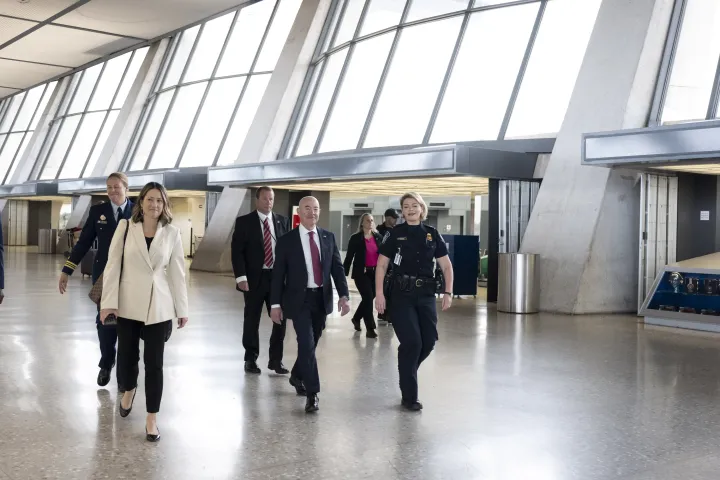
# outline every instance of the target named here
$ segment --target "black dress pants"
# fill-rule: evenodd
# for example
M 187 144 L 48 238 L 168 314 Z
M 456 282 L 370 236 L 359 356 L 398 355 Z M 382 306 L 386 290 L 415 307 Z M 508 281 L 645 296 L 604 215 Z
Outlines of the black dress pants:
M 104 326 L 99 318 L 99 309 L 96 321 L 96 325 L 101 355 L 101 358 L 98 365 L 98 368 L 110 370 L 115 366 L 116 360 L 117 329 L 115 325 Z
M 259 356 L 260 350 L 259 327 L 264 306 L 270 315 L 270 298 L 272 270 L 263 270 L 259 284 L 257 288 L 244 293 L 245 307 L 244 307 L 243 344 L 245 351 L 244 360 L 255 362 Z M 286 332 L 286 321 L 284 318 L 281 325 L 272 322 L 272 331 L 270 339 L 269 356 L 269 365 L 275 366 L 282 364 L 283 352 L 283 345 Z
M 137 387 L 137 381 L 139 373 L 139 360 L 140 356 L 139 343 L 142 336 L 144 343 L 145 385 L 147 413 L 159 413 L 163 388 L 163 364 L 164 350 L 168 329 L 172 329 L 172 321 L 168 321 L 156 324 L 148 325 L 138 321 L 118 317 L 117 327 L 118 339 L 118 364 L 117 373 L 119 384 L 125 391 L 129 391 Z
M 353 317 L 352 321 L 355 323 L 363 318 L 367 330 L 373 330 L 377 329 L 375 320 L 373 306 L 375 295 L 375 268 L 368 269 L 360 276 L 354 279 L 355 284 L 361 296 L 361 301 Z
M 316 357 L 316 348 L 325 326 L 327 314 L 325 308 L 322 288 L 315 291 L 307 290 L 304 305 L 300 313 L 292 319 L 296 333 L 298 345 L 298 353 L 297 358 L 290 375 L 302 381 L 308 395 L 320 392 L 320 383 Z
M 430 295 L 411 293 L 405 293 L 395 289 L 392 294 L 391 314 L 394 330 L 400 343 L 398 350 L 398 366 L 400 387 L 403 399 L 411 402 L 418 401 L 418 387 L 417 372 L 420 365 L 431 353 L 438 337 L 437 328 L 436 300 L 434 295 Z

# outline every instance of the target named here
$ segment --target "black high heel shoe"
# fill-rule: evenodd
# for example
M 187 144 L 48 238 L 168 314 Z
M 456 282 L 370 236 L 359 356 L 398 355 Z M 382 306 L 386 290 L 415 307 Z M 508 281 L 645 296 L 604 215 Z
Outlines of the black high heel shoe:
M 136 387 L 133 393 L 133 397 L 131 401 L 131 405 L 129 409 L 124 409 L 122 405 L 122 398 L 119 405 L 119 410 L 120 416 L 124 418 L 128 416 L 131 413 L 136 393 L 137 393 L 137 387 Z
M 158 433 L 156 434 L 157 435 L 148 433 L 147 429 L 147 425 L 145 429 L 146 431 L 146 440 L 154 443 L 159 441 L 161 437 L 160 434 L 159 428 L 157 428 Z

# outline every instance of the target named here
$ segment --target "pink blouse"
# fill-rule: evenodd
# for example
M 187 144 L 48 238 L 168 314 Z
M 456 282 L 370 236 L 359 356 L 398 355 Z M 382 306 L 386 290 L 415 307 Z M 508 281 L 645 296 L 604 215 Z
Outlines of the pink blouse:
M 379 256 L 377 243 L 374 237 L 365 238 L 366 255 L 365 256 L 365 267 L 377 267 L 378 256 Z

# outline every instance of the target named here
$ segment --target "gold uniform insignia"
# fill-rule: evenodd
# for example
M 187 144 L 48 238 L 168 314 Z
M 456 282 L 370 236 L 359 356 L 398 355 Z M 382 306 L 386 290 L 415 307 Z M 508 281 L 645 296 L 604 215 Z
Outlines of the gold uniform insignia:
M 429 232 L 426 237 L 427 241 L 432 241 L 433 239 L 431 234 Z
M 100 218 L 101 221 L 105 221 L 106 219 L 105 215 L 101 215 Z

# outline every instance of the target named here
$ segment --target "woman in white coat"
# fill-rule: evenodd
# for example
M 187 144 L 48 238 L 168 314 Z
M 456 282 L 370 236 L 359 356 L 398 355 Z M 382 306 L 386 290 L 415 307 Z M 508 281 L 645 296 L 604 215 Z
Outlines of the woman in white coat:
M 184 252 L 179 229 L 171 224 L 172 216 L 166 190 L 162 185 L 151 181 L 142 190 L 130 221 L 121 220 L 110 245 L 107 265 L 104 272 L 101 306 L 101 322 L 117 321 L 118 344 L 117 367 L 118 383 L 125 391 L 119 406 L 120 415 L 125 418 L 131 412 L 137 387 L 140 337 L 144 341 L 145 384 L 147 414 L 146 425 L 146 439 L 154 443 L 160 439 L 156 416 L 160 407 L 163 385 L 163 365 L 164 345 L 172 331 L 172 320 L 178 318 L 178 328 L 183 328 L 188 320 L 188 300 L 185 276 Z

